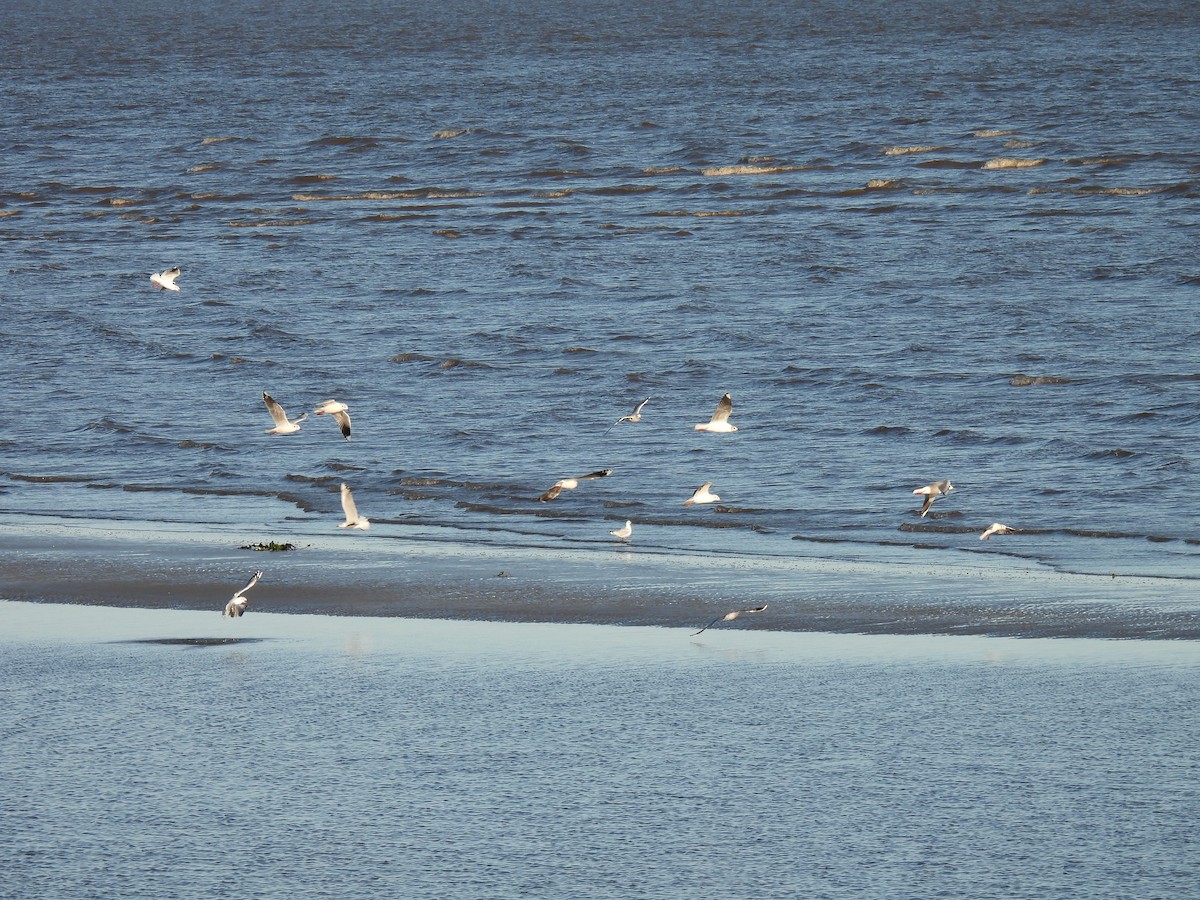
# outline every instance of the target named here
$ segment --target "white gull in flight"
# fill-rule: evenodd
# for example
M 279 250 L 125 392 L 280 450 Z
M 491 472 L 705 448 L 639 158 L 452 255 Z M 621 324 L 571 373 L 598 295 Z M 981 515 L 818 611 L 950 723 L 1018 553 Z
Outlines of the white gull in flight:
M 346 483 L 342 483 L 340 488 L 341 494 L 341 502 L 346 519 L 346 521 L 337 527 L 342 528 L 353 528 L 361 530 L 368 530 L 370 526 L 369 520 L 358 513 L 351 491 Z
M 914 490 L 912 494 L 919 495 L 924 495 L 925 499 L 920 510 L 920 516 L 925 517 L 933 502 L 940 497 L 948 495 L 949 492 L 955 489 L 950 480 L 947 479 L 938 481 Z
M 987 540 L 992 534 L 1011 534 L 1015 533 L 1015 529 L 998 522 L 990 525 L 980 536 L 980 540 Z
M 632 524 L 631 520 L 627 520 L 622 528 L 615 530 L 610 530 L 609 533 L 615 537 L 622 541 L 627 541 L 630 537 L 632 533 Z
M 295 420 L 289 420 L 283 408 L 264 390 L 262 397 L 268 411 L 275 423 L 275 427 L 264 432 L 268 434 L 290 434 L 300 430 L 300 423 L 308 418 L 307 412 Z
M 651 398 L 648 397 L 636 406 L 633 412 L 629 415 L 621 417 L 606 429 L 605 435 L 614 427 L 625 422 L 635 423 L 641 421 L 641 414 L 642 410 L 647 404 Z
M 694 430 L 701 431 L 717 432 L 724 433 L 735 432 L 739 429 L 728 421 L 732 412 L 733 406 L 730 394 L 725 393 L 719 402 L 709 422 L 696 424 Z
M 157 288 L 178 292 L 182 289 L 175 282 L 181 273 L 181 269 L 177 266 L 159 273 L 151 274 L 150 279 Z
M 731 621 L 743 614 L 762 612 L 767 609 L 768 603 L 757 607 L 743 609 L 732 611 L 716 618 L 703 628 L 691 635 L 696 636 L 719 622 L 726 621 Z
M 556 499 L 563 489 L 574 489 L 578 487 L 580 481 L 596 479 L 609 476 L 613 470 L 609 468 L 572 478 L 561 479 L 539 497 L 540 501 L 544 502 Z
M 684 502 L 684 507 L 689 507 L 694 504 L 703 504 L 715 502 L 720 500 L 719 496 L 709 490 L 714 482 L 708 480 L 696 489 L 690 498 Z
M 351 421 L 346 404 L 330 399 L 314 410 L 316 415 L 330 414 L 338 425 L 346 440 L 351 440 Z
M 223 613 L 223 617 L 240 617 L 245 611 L 248 605 L 249 601 L 245 594 L 249 590 L 254 587 L 263 576 L 262 570 L 253 573 L 253 575 L 249 583 L 235 593 L 232 598 L 226 605 Z

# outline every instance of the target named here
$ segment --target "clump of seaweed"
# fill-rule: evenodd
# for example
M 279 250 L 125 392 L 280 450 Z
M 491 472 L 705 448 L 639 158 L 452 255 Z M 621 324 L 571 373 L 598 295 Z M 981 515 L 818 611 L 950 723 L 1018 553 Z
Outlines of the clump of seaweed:
M 261 542 L 243 545 L 238 549 L 273 552 L 292 551 L 297 549 L 295 545 L 291 543 L 282 543 L 274 541 L 268 542 Z

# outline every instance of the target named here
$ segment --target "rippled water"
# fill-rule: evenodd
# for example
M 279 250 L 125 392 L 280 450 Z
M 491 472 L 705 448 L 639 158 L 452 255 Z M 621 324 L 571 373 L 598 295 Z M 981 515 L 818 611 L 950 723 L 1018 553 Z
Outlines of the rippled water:
M 74 897 L 248 896 L 609 897 L 1184 897 L 1193 894 L 1197 857 L 1194 823 L 1200 809 L 1192 711 L 1197 701 L 1196 644 L 1188 643 L 877 637 L 715 632 L 690 642 L 671 629 L 462 623 L 260 614 L 240 620 L 241 642 L 202 645 L 222 632 L 214 614 L 0 603 L 1 814 L 0 895 Z
M 1192 2 L 1107 4 L 1100 10 L 1051 2 L 976 9 L 964 4 L 765 4 L 732 12 L 723 4 L 364 4 L 347 13 L 321 4 L 114 4 L 102 18 L 87 4 L 18 2 L 1 10 L 5 174 L 0 194 L 4 327 L 0 332 L 0 372 L 12 409 L 0 441 L 0 512 L 243 524 L 284 539 L 334 528 L 340 481 L 349 481 L 376 537 L 447 525 L 502 543 L 533 536 L 553 546 L 608 542 L 607 530 L 634 519 L 636 547 L 872 559 L 885 546 L 1011 555 L 1069 571 L 1200 577 L 1197 483 L 1197 159 L 1200 15 Z M 295 436 L 266 436 L 265 389 L 295 415 L 332 396 L 350 404 L 353 442 L 314 417 Z M 694 433 L 725 391 L 733 394 L 736 435 Z M 557 479 L 607 466 L 615 473 L 544 504 L 536 498 Z M 959 489 L 920 519 L 912 488 L 948 476 Z M 181 293 L 156 292 L 148 274 L 179 264 Z M 682 501 L 709 479 L 722 502 L 684 510 Z M 1025 533 L 982 543 L 975 536 L 994 520 Z M 605 429 L 649 396 L 642 422 Z

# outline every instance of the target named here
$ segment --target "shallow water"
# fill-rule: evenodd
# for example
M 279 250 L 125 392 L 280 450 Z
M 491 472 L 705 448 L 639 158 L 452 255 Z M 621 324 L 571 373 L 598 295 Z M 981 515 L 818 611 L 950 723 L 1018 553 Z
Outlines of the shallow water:
M 0 257 L 4 270 L 0 378 L 21 407 L 0 438 L 0 513 L 240 525 L 257 537 L 292 540 L 334 528 L 342 479 L 375 525 L 365 540 L 431 525 L 504 544 L 539 539 L 553 546 L 607 545 L 607 531 L 633 518 L 635 545 L 670 551 L 876 558 L 927 546 L 973 556 L 1005 554 L 1063 571 L 1200 577 L 1194 445 L 1198 435 L 1196 109 L 1200 15 L 1194 3 L 1117 3 L 1096 11 L 1050 2 L 981 9 L 929 0 L 904 7 L 776 4 L 730 13 L 725 5 L 596 6 L 373 3 L 347 13 L 314 3 L 154 8 L 118 2 L 100 19 L 84 4 L 5 4 L 5 182 L 0 188 Z M 266 436 L 265 389 L 294 416 L 332 395 L 349 403 L 354 441 L 313 416 L 296 436 Z M 615 473 L 546 504 L 535 499 L 558 478 L 611 466 Z M 736 435 L 694 433 L 725 391 L 734 395 Z M 947 476 L 960 488 L 921 520 L 911 489 Z M 153 290 L 148 273 L 181 265 L 180 294 Z M 722 502 L 685 510 L 681 502 L 710 478 Z M 994 520 L 1024 533 L 981 543 L 976 535 Z M 604 429 L 649 396 L 643 422 Z
M 261 614 L 232 622 L 207 613 L 0 603 L 0 721 L 4 735 L 0 894 L 68 897 L 208 895 L 232 891 L 247 897 L 403 896 L 804 897 L 1181 897 L 1191 893 L 1198 854 L 1192 827 L 1200 805 L 1192 727 L 1200 661 L 1194 643 L 1067 641 L 714 632 L 692 640 L 680 629 L 400 621 Z M 177 641 L 227 638 L 235 632 L 244 643 L 195 646 Z

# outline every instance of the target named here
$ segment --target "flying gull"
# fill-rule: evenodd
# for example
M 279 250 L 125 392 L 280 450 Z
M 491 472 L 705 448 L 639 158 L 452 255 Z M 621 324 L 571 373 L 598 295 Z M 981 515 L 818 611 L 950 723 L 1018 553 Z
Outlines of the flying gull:
M 980 536 L 980 540 L 985 540 L 994 534 L 1011 534 L 1015 533 L 1015 529 L 1001 523 L 996 522 L 991 524 Z
M 151 281 L 157 288 L 178 292 L 182 289 L 175 282 L 181 273 L 181 269 L 177 266 L 158 273 L 153 274 L 149 277 Z
M 762 612 L 767 609 L 768 603 L 757 607 L 743 609 L 732 611 L 716 618 L 703 628 L 691 635 L 696 636 L 719 622 L 726 621 L 731 621 L 743 614 Z
M 355 528 L 361 530 L 368 530 L 370 526 L 369 520 L 359 515 L 350 489 L 347 484 L 341 483 L 341 503 L 347 520 L 337 527 L 342 528 Z
M 539 497 L 540 501 L 545 502 L 556 499 L 563 489 L 574 489 L 578 487 L 580 481 L 602 478 L 610 475 L 613 470 L 609 468 L 572 478 L 568 478 L 557 481 L 554 485 Z
M 632 523 L 630 520 L 626 520 L 625 525 L 620 529 L 608 531 L 610 534 L 622 541 L 627 541 L 631 535 L 632 531 Z
M 688 507 L 694 504 L 703 504 L 715 502 L 720 500 L 719 496 L 709 490 L 714 482 L 708 480 L 696 489 L 690 498 L 684 502 L 684 506 Z
M 605 435 L 615 426 L 625 422 L 635 423 L 641 421 L 641 414 L 642 410 L 651 398 L 648 397 L 636 406 L 633 412 L 629 415 L 621 417 L 606 429 Z
M 947 495 L 954 487 L 948 478 L 919 488 L 912 491 L 916 495 L 924 495 L 925 499 L 920 510 L 920 516 L 924 518 L 936 498 Z
M 255 586 L 262 577 L 264 573 L 260 570 L 253 573 L 251 580 L 242 588 L 234 594 L 232 598 L 226 605 L 223 613 L 223 617 L 240 617 L 245 611 L 248 605 L 249 601 L 245 593 Z
M 330 414 L 338 425 L 346 440 L 351 440 L 351 421 L 346 404 L 330 399 L 314 410 L 316 415 Z
M 275 423 L 275 427 L 264 432 L 268 434 L 290 434 L 300 430 L 300 423 L 308 418 L 307 412 L 295 420 L 289 420 L 284 410 L 265 390 L 262 396 L 268 411 Z
M 719 402 L 709 422 L 696 424 L 695 430 L 700 431 L 719 432 L 724 433 L 735 432 L 739 429 L 727 421 L 732 412 L 733 406 L 730 394 L 726 393 Z

